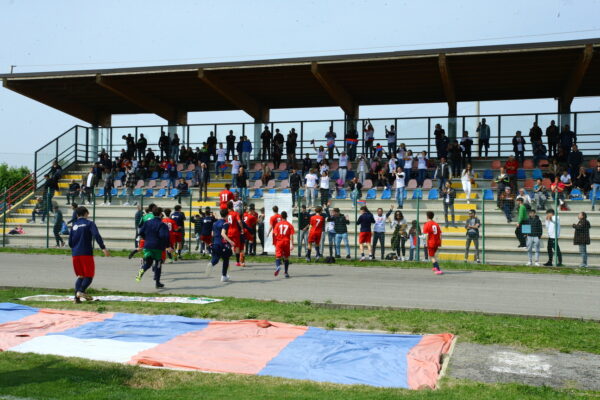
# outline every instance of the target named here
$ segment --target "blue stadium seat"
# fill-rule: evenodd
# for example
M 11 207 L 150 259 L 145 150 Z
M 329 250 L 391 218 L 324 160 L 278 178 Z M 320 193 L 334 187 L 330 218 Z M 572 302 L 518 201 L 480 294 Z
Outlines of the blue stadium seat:
M 419 188 L 418 188 L 413 191 L 412 199 L 414 200 L 419 199 L 423 199 L 423 194 L 421 189 Z
M 520 168 L 517 172 L 517 179 L 521 179 L 522 180 L 526 179 L 526 177 L 525 170 Z
M 164 172 L 161 177 L 162 180 L 168 180 L 169 178 L 169 174 L 168 172 Z
M 152 197 L 153 195 L 153 189 L 147 189 L 145 195 L 145 197 Z
M 435 189 L 430 189 L 428 195 L 428 199 L 431 200 L 438 200 L 439 198 L 439 194 L 438 189 L 437 189 L 433 188 Z
M 150 177 L 150 180 L 154 180 L 158 179 L 159 175 L 157 171 L 156 171 L 152 172 L 152 173 Z
M 177 196 L 179 192 L 178 189 L 175 188 L 171 189 L 171 190 L 168 196 L 168 197 L 173 198 Z
M 166 195 L 166 189 L 162 188 L 161 187 L 155 197 L 160 198 L 165 197 Z
M 336 199 L 341 200 L 346 199 L 347 195 L 347 193 L 345 189 L 339 189 L 337 192 Z
M 387 200 L 391 199 L 391 189 L 387 188 L 385 189 L 384 189 L 381 196 L 381 200 Z
M 283 189 L 281 193 L 285 194 L 289 194 L 291 193 L 290 189 L 286 189 L 288 188 L 284 189 Z
M 104 192 L 105 192 L 104 188 L 100 188 L 97 193 L 96 196 L 99 197 L 104 196 Z
M 486 200 L 494 200 L 494 195 L 492 190 L 490 189 L 485 189 L 484 192 L 483 199 Z
M 118 192 L 118 189 L 116 188 L 112 188 L 111 193 L 112 196 L 117 196 Z
M 348 171 L 347 173 L 346 180 L 350 180 L 354 178 L 356 175 L 355 171 Z
M 192 171 L 188 171 L 186 174 L 185 179 L 187 180 L 191 180 L 193 179 L 193 175 L 194 175 Z
M 119 197 L 125 197 L 127 194 L 127 189 L 125 188 L 124 187 L 119 195 Z
M 300 197 L 304 197 L 305 193 L 304 189 L 299 189 L 299 191 L 298 196 Z M 600 194 L 600 191 L 599 192 Z
M 570 198 L 573 200 L 580 201 L 584 199 L 583 193 L 582 193 L 580 189 L 575 188 L 575 189 L 572 190 L 570 194 Z
M 486 179 L 493 179 L 493 171 L 489 169 L 488 169 L 484 171 L 483 178 Z
M 289 175 L 289 172 L 287 171 L 283 171 L 279 174 L 278 179 L 280 180 L 284 180 L 288 179 Z
M 538 168 L 537 168 L 532 171 L 532 179 L 536 180 L 539 179 L 543 179 L 542 171 Z
M 377 193 L 376 189 L 372 188 L 367 191 L 366 199 L 368 200 L 372 200 L 376 199 L 377 195 Z
M 133 192 L 133 195 L 136 196 L 141 196 L 142 194 L 142 189 L 140 188 L 135 188 Z
M 121 171 L 119 172 L 118 172 L 115 178 L 115 180 L 123 180 L 123 179 L 125 176 L 125 172 Z
M 181 179 L 182 177 L 183 176 L 181 171 L 178 171 L 177 175 L 177 179 Z
M 252 178 L 250 179 L 255 181 L 261 179 L 262 175 L 262 171 L 255 171 L 255 172 Z
M 263 197 L 263 190 L 259 188 L 260 189 L 255 189 L 255 191 L 252 197 L 254 199 L 259 199 Z
M 269 194 L 274 194 L 276 193 L 276 189 L 272 188 L 271 187 L 268 191 Z

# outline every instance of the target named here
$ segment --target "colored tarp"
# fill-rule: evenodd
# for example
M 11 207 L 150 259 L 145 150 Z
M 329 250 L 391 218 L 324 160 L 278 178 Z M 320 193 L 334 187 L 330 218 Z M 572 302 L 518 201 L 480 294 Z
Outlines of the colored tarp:
M 109 295 L 104 296 L 98 296 L 94 297 L 94 300 L 103 301 L 128 302 L 142 302 L 165 303 L 205 304 L 207 304 L 222 301 L 221 299 L 216 299 L 200 297 L 186 297 L 164 296 L 159 296 L 155 297 L 151 296 L 131 296 Z M 18 300 L 25 301 L 36 301 L 57 302 L 72 301 L 74 297 L 70 296 L 48 295 L 35 295 L 21 298 Z M 85 299 L 81 299 L 82 301 L 86 301 Z
M 0 307 L 0 332 L 0 350 L 82 357 L 97 360 L 214 372 L 254 374 L 346 384 L 362 384 L 385 387 L 413 388 L 435 387 L 439 375 L 441 355 L 448 352 L 453 336 L 449 334 L 433 335 L 393 335 L 335 331 L 278 323 L 265 323 L 253 320 L 222 322 L 165 315 L 150 316 L 124 313 L 102 314 L 88 312 L 48 310 L 4 303 Z

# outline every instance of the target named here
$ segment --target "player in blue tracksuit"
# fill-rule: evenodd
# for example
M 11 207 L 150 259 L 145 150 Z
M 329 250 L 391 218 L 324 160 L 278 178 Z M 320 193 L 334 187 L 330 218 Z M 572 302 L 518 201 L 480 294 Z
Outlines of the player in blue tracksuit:
M 89 214 L 87 208 L 81 206 L 76 208 L 77 219 L 73 224 L 69 236 L 68 242 L 69 246 L 72 250 L 72 260 L 75 273 L 77 277 L 75 285 L 75 303 L 80 303 L 82 297 L 89 301 L 94 299 L 86 293 L 87 288 L 90 286 L 95 275 L 95 264 L 93 254 L 93 241 L 95 240 L 106 256 L 110 256 L 109 252 L 106 248 L 95 223 L 86 219 Z
M 174 208 L 175 211 L 171 214 L 170 218 L 174 220 L 177 224 L 180 229 L 176 237 L 177 241 L 176 242 L 176 250 L 178 254 L 179 258 L 181 258 L 181 254 L 183 249 L 183 245 L 185 236 L 185 230 L 184 223 L 186 218 L 181 209 L 181 205 L 176 205 Z
M 210 207 L 206 207 L 204 215 L 202 219 L 202 224 L 201 226 L 200 239 L 202 243 L 200 251 L 203 255 L 206 250 L 206 254 L 210 254 L 211 250 L 212 240 L 212 234 L 213 226 L 216 221 L 216 219 L 211 211 Z
M 228 210 L 223 208 L 220 212 L 221 219 L 217 220 L 213 225 L 212 232 L 212 251 L 211 249 L 212 258 L 207 267 L 207 276 L 211 272 L 213 267 L 222 259 L 223 262 L 222 267 L 222 274 L 221 281 L 225 282 L 229 281 L 229 277 L 227 273 L 229 265 L 229 259 L 232 254 L 232 247 L 234 246 L 234 242 L 227 236 L 229 225 L 226 221 L 228 214 Z
M 161 216 L 163 211 L 159 206 L 153 210 L 154 218 L 147 220 L 142 226 L 140 230 L 140 237 L 144 240 L 143 255 L 144 263 L 138 272 L 136 279 L 139 282 L 146 271 L 152 266 L 154 277 L 157 289 L 165 286 L 160 281 L 161 276 L 163 257 L 165 250 L 170 252 L 173 250 L 169 247 L 170 239 L 169 229 L 166 224 L 162 222 Z

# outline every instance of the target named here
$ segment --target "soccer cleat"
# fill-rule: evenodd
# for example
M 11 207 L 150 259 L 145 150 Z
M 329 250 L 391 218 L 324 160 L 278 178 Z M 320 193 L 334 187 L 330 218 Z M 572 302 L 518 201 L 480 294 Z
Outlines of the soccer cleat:
M 442 275 L 443 273 L 444 272 L 440 270 L 436 270 L 435 273 L 437 275 Z
M 87 294 L 84 292 L 77 292 L 77 296 L 75 296 L 79 298 L 83 298 L 87 301 L 93 301 L 93 297 L 92 296 Z
M 165 285 L 159 282 L 157 282 L 155 286 L 157 290 L 158 289 L 163 288 Z
M 129 259 L 132 259 L 135 254 L 137 253 L 137 249 L 132 251 L 131 251 L 128 256 Z
M 229 276 L 222 276 L 221 278 L 221 282 L 228 282 L 230 280 Z
M 308 255 L 306 258 L 306 262 L 310 263 L 311 261 L 311 259 Z
M 537 267 L 541 266 L 540 265 L 540 263 L 539 262 L 535 262 L 534 266 L 535 265 Z
M 360 260 L 358 261 L 365 261 L 365 256 L 361 256 Z
M 239 267 L 241 266 L 241 263 L 240 262 L 236 262 L 236 266 Z
M 434 271 L 438 270 L 434 267 L 432 269 L 432 271 L 436 272 Z
M 285 278 L 290 278 L 289 274 L 287 273 L 285 273 L 284 277 L 285 275 Z
M 74 303 L 76 304 L 80 304 L 81 302 L 80 298 L 79 297 L 75 297 L 74 299 Z
M 140 282 L 145 272 L 143 269 L 139 269 L 138 273 L 135 279 L 138 282 Z
M 278 265 L 278 268 L 277 266 L 274 272 L 274 276 L 278 276 L 281 269 Z
M 346 257 L 346 259 L 351 259 L 351 257 L 349 253 Z

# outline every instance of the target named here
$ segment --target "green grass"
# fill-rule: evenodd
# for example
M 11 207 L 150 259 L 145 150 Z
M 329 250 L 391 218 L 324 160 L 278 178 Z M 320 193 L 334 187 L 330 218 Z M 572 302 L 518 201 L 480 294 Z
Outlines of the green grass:
M 436 399 L 453 400 L 476 399 L 480 400 L 491 399 L 511 400 L 532 399 L 568 399 L 597 397 L 598 393 L 573 390 L 556 390 L 545 387 L 534 387 L 512 384 L 483 384 L 446 378 L 442 382 L 442 389 L 435 391 L 413 391 L 398 389 L 387 389 L 356 385 L 350 386 L 258 376 L 223 374 L 212 374 L 152 369 L 72 358 L 4 352 L 0 354 L 0 394 L 30 398 L 46 398 L 70 400 L 123 399 L 140 400 L 231 399 L 249 400 L 314 399 L 340 400 L 363 399 Z
M 449 270 L 492 271 L 499 272 L 513 272 L 543 274 L 560 274 L 591 275 L 600 276 L 600 269 L 584 269 L 568 267 L 530 267 L 523 265 L 498 265 L 469 263 L 448 261 L 444 261 L 442 265 L 442 269 Z M 374 260 L 366 262 L 362 262 L 353 260 L 341 259 L 336 261 L 336 265 L 368 268 L 377 267 L 411 269 L 420 268 L 431 269 L 431 263 L 427 262 L 399 262 Z M 42 248 L 16 248 L 6 247 L 0 249 L 0 253 L 39 254 L 62 255 L 71 255 L 70 250 L 53 248 L 48 249 Z M 273 262 L 273 256 L 256 256 L 247 258 L 248 262 L 265 263 L 269 263 Z M 187 260 L 208 259 L 208 258 L 197 253 L 188 254 L 186 252 L 182 258 Z M 128 257 L 129 251 L 125 250 L 111 250 L 111 256 L 118 257 Z M 305 263 L 305 258 L 291 257 L 290 259 L 292 263 Z M 104 256 L 100 250 L 95 250 L 95 256 Z
M 224 301 L 205 305 L 185 304 L 163 304 L 139 302 L 111 302 L 75 304 L 68 302 L 57 303 L 39 302 L 22 302 L 33 307 L 50 307 L 66 309 L 77 309 L 101 312 L 125 312 L 149 314 L 174 314 L 187 317 L 204 318 L 217 320 L 264 319 L 301 325 L 317 326 L 329 329 L 362 329 L 412 333 L 452 333 L 460 336 L 460 340 L 483 344 L 496 344 L 513 346 L 525 350 L 554 349 L 564 352 L 580 351 L 600 354 L 600 326 L 599 322 L 568 319 L 532 318 L 513 316 L 491 315 L 468 312 L 451 312 L 419 310 L 361 309 L 337 309 L 325 304 L 321 305 L 313 304 L 309 301 L 284 303 L 273 301 L 264 301 L 248 299 L 224 298 Z M 17 302 L 17 298 L 38 294 L 73 294 L 66 290 L 15 288 L 0 289 L 0 302 Z M 90 294 L 135 294 L 130 293 L 90 290 Z

